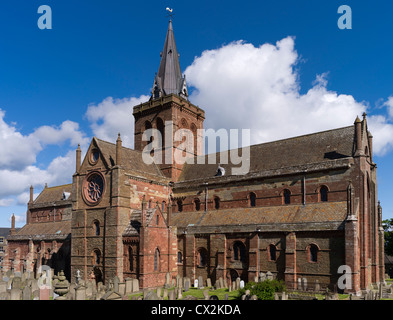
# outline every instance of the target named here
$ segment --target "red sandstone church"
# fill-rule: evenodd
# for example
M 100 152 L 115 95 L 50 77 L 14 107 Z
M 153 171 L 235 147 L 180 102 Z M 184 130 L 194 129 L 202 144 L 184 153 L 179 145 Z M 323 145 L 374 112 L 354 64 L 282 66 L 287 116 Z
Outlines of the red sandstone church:
M 372 134 L 368 131 L 366 115 L 347 127 L 256 145 L 250 147 L 250 171 L 243 175 L 231 175 L 234 164 L 178 164 L 147 164 L 142 158 L 142 151 L 149 142 L 142 139 L 144 130 L 154 128 L 163 134 L 165 121 L 173 121 L 173 131 L 183 128 L 191 130 L 198 145 L 192 157 L 201 157 L 202 146 L 197 136 L 198 129 L 202 129 L 206 113 L 188 100 L 187 84 L 181 72 L 172 26 L 170 21 L 158 72 L 155 76 L 151 99 L 133 109 L 135 124 L 135 150 L 123 147 L 120 135 L 114 144 L 93 137 L 85 158 L 81 160 L 81 149 L 76 150 L 77 166 L 71 185 L 48 187 L 34 200 L 32 188 L 25 227 L 16 232 L 13 224 L 3 269 L 37 272 L 40 265 L 47 264 L 57 271 L 64 270 L 68 278 L 74 280 L 78 270 L 86 280 L 93 271 L 97 280 L 105 282 L 116 275 L 121 279 L 138 278 L 142 288 L 163 286 L 166 273 L 196 279 L 200 276 L 214 280 L 222 277 L 229 281 L 238 278 L 251 282 L 262 272 L 270 271 L 276 278 L 284 280 L 288 288 L 297 288 L 299 280 L 306 278 L 309 286 L 318 282 L 322 288 L 336 289 L 341 274 L 338 270 L 342 266 L 350 267 L 351 285 L 344 291 L 356 293 L 384 279 L 383 230 L 381 226 L 381 208 L 378 202 L 376 165 L 373 161 Z M 178 144 L 163 145 L 163 150 L 176 149 Z

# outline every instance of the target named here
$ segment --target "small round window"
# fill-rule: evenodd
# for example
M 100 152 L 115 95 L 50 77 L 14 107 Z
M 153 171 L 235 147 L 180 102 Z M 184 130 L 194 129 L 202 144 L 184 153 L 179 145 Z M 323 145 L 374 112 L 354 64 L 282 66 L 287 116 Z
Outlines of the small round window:
M 104 191 L 104 189 L 105 185 L 103 176 L 98 172 L 91 172 L 86 178 L 83 183 L 83 197 L 88 204 L 92 204 L 93 205 L 97 204 L 101 201 Z
M 99 151 L 97 150 L 92 150 L 91 154 L 90 155 L 90 162 L 93 164 L 97 163 L 97 162 L 99 159 Z

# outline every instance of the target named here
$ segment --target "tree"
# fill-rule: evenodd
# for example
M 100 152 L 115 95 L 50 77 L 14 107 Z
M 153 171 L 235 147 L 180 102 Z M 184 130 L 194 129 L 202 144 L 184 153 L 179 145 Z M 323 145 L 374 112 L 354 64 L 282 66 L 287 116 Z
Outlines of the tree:
M 384 244 L 385 248 L 385 252 L 388 256 L 389 255 L 393 256 L 393 218 L 391 219 L 387 219 L 382 221 L 382 225 L 384 229 L 384 238 L 385 242 Z

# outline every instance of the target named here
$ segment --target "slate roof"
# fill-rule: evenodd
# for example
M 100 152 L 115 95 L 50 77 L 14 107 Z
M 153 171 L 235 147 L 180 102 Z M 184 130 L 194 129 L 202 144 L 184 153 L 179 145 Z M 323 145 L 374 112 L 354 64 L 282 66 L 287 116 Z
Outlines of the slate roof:
M 316 133 L 301 136 L 272 142 L 254 145 L 250 146 L 250 168 L 249 175 L 253 173 L 311 164 L 315 164 L 325 162 L 331 162 L 352 157 L 353 153 L 355 133 L 354 126 L 350 126 L 342 128 Z M 208 164 L 207 155 L 205 157 L 204 164 L 198 164 L 197 160 L 192 164 L 185 164 L 182 173 L 178 182 L 185 182 L 195 180 L 201 180 L 213 177 L 216 175 L 220 160 L 219 153 L 213 154 L 216 159 L 216 164 Z M 226 176 L 231 174 L 232 167 L 239 167 L 239 165 L 233 165 L 230 160 L 230 156 L 228 156 L 229 164 L 220 164 L 226 170 Z
M 38 197 L 35 199 L 33 203 L 36 204 L 46 203 L 50 202 L 63 201 L 63 193 L 65 192 L 71 194 L 72 188 L 72 184 L 66 184 L 68 185 L 64 185 L 52 187 L 45 187 Z M 67 200 L 70 199 L 69 197 Z
M 130 149 L 122 146 L 121 166 L 125 169 L 140 175 L 140 176 L 148 178 L 162 179 L 166 177 L 161 173 L 159 167 L 155 164 L 146 164 L 143 160 L 141 151 Z M 106 141 L 95 138 L 98 146 L 105 160 L 108 165 L 114 165 L 114 161 L 116 153 L 116 144 L 111 143 Z
M 66 221 L 48 222 L 44 222 L 27 224 L 23 227 L 14 235 L 8 237 L 8 240 L 24 240 L 28 239 L 39 240 L 49 240 L 64 239 L 71 235 L 71 220 Z
M 172 21 L 169 21 L 169 24 L 165 41 L 163 50 L 161 54 L 161 59 L 159 69 L 156 75 L 153 87 L 153 98 L 159 98 L 154 91 L 154 86 L 158 88 L 163 96 L 171 94 L 179 95 L 184 97 L 183 85 L 186 87 L 185 80 L 182 76 L 179 59 L 179 55 L 177 49 L 173 30 Z
M 171 224 L 179 228 L 196 227 L 217 227 L 249 225 L 267 225 L 270 227 L 274 224 L 297 224 L 318 223 L 341 222 L 345 220 L 347 213 L 347 203 L 345 202 L 334 202 L 312 203 L 305 205 L 289 205 L 262 207 L 246 208 L 236 208 L 215 210 L 211 210 L 207 212 L 201 211 L 172 213 L 171 218 Z

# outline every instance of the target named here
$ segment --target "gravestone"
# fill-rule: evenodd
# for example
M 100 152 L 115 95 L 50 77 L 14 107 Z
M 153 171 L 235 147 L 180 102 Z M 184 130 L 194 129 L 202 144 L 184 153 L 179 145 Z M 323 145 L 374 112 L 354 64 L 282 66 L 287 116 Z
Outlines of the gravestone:
M 198 285 L 199 289 L 205 288 L 203 286 L 203 280 L 202 276 L 199 276 L 198 279 Z
M 75 290 L 75 300 L 86 300 L 86 287 L 82 286 L 78 286 Z
M 7 282 L 3 281 L 0 281 L 0 293 L 6 292 L 7 290 Z
M 25 300 L 31 300 L 32 298 L 32 292 L 30 287 L 29 286 L 25 286 L 23 289 L 22 294 L 22 299 Z
M 266 274 L 262 272 L 260 272 L 259 277 L 259 282 L 262 282 L 266 280 Z
M 144 295 L 144 300 L 159 300 L 157 294 L 152 290 L 147 290 L 149 291 L 145 294 L 147 295 Z
M 204 300 L 209 300 L 209 297 L 208 290 L 204 290 L 203 292 L 204 298 Z
M 241 280 L 239 285 L 240 289 L 243 289 L 245 285 L 244 281 L 242 280 Z
M 20 289 L 21 287 L 22 280 L 21 277 L 17 276 L 19 277 L 15 277 L 12 279 L 11 288 L 14 289 Z
M 167 298 L 168 296 L 168 289 L 164 288 L 163 291 L 163 299 Z
M 22 290 L 19 288 L 12 288 L 10 291 L 10 300 L 22 300 Z
M 184 285 L 184 290 L 185 292 L 189 291 L 190 284 L 190 280 L 188 279 L 186 279 Z
M 160 298 L 161 297 L 162 289 L 161 287 L 158 287 L 156 292 L 158 297 Z
M 164 287 L 166 288 L 170 288 L 171 286 L 171 275 L 168 271 L 165 276 L 165 283 Z
M 194 288 L 198 288 L 198 279 L 195 279 L 194 282 Z
M 273 274 L 269 271 L 266 273 L 266 276 L 267 280 L 273 280 L 274 278 Z
M 168 292 L 168 300 L 175 300 L 175 292 L 176 291 L 172 290 Z
M 305 278 L 302 278 L 302 287 L 304 291 L 307 291 L 307 278 L 303 277 Z
M 118 293 L 123 296 L 123 294 L 124 296 L 126 292 L 125 288 L 126 290 L 126 283 L 124 282 L 120 282 L 118 286 Z
M 132 286 L 133 282 L 131 278 L 128 278 L 126 279 L 125 280 L 126 285 L 125 290 L 126 294 L 132 293 Z
M 222 277 L 219 277 L 219 280 L 220 288 L 224 288 L 224 282 Z
M 319 281 L 318 278 L 315 282 L 315 286 L 314 289 L 317 293 L 318 292 L 321 290 Z
M 113 279 L 113 291 L 118 292 L 119 292 L 119 286 L 120 280 L 116 275 Z
M 39 300 L 49 300 L 50 296 L 50 287 L 45 285 L 44 285 L 40 287 L 39 292 Z
M 36 290 L 34 291 L 33 292 L 33 300 L 40 300 L 40 290 Z
M 0 301 L 6 300 L 10 300 L 10 292 L 6 291 L 8 292 L 4 292 L 0 293 Z
M 237 279 L 236 277 L 236 290 L 239 290 L 240 286 L 240 281 L 242 280 L 238 277 Z
M 217 289 L 218 289 L 222 288 L 220 286 L 219 280 L 217 279 L 214 286 L 216 290 Z
M 139 280 L 137 279 L 133 279 L 132 286 L 132 292 L 138 292 L 139 290 Z
M 211 279 L 209 278 L 208 277 L 206 281 L 207 287 L 212 287 Z

